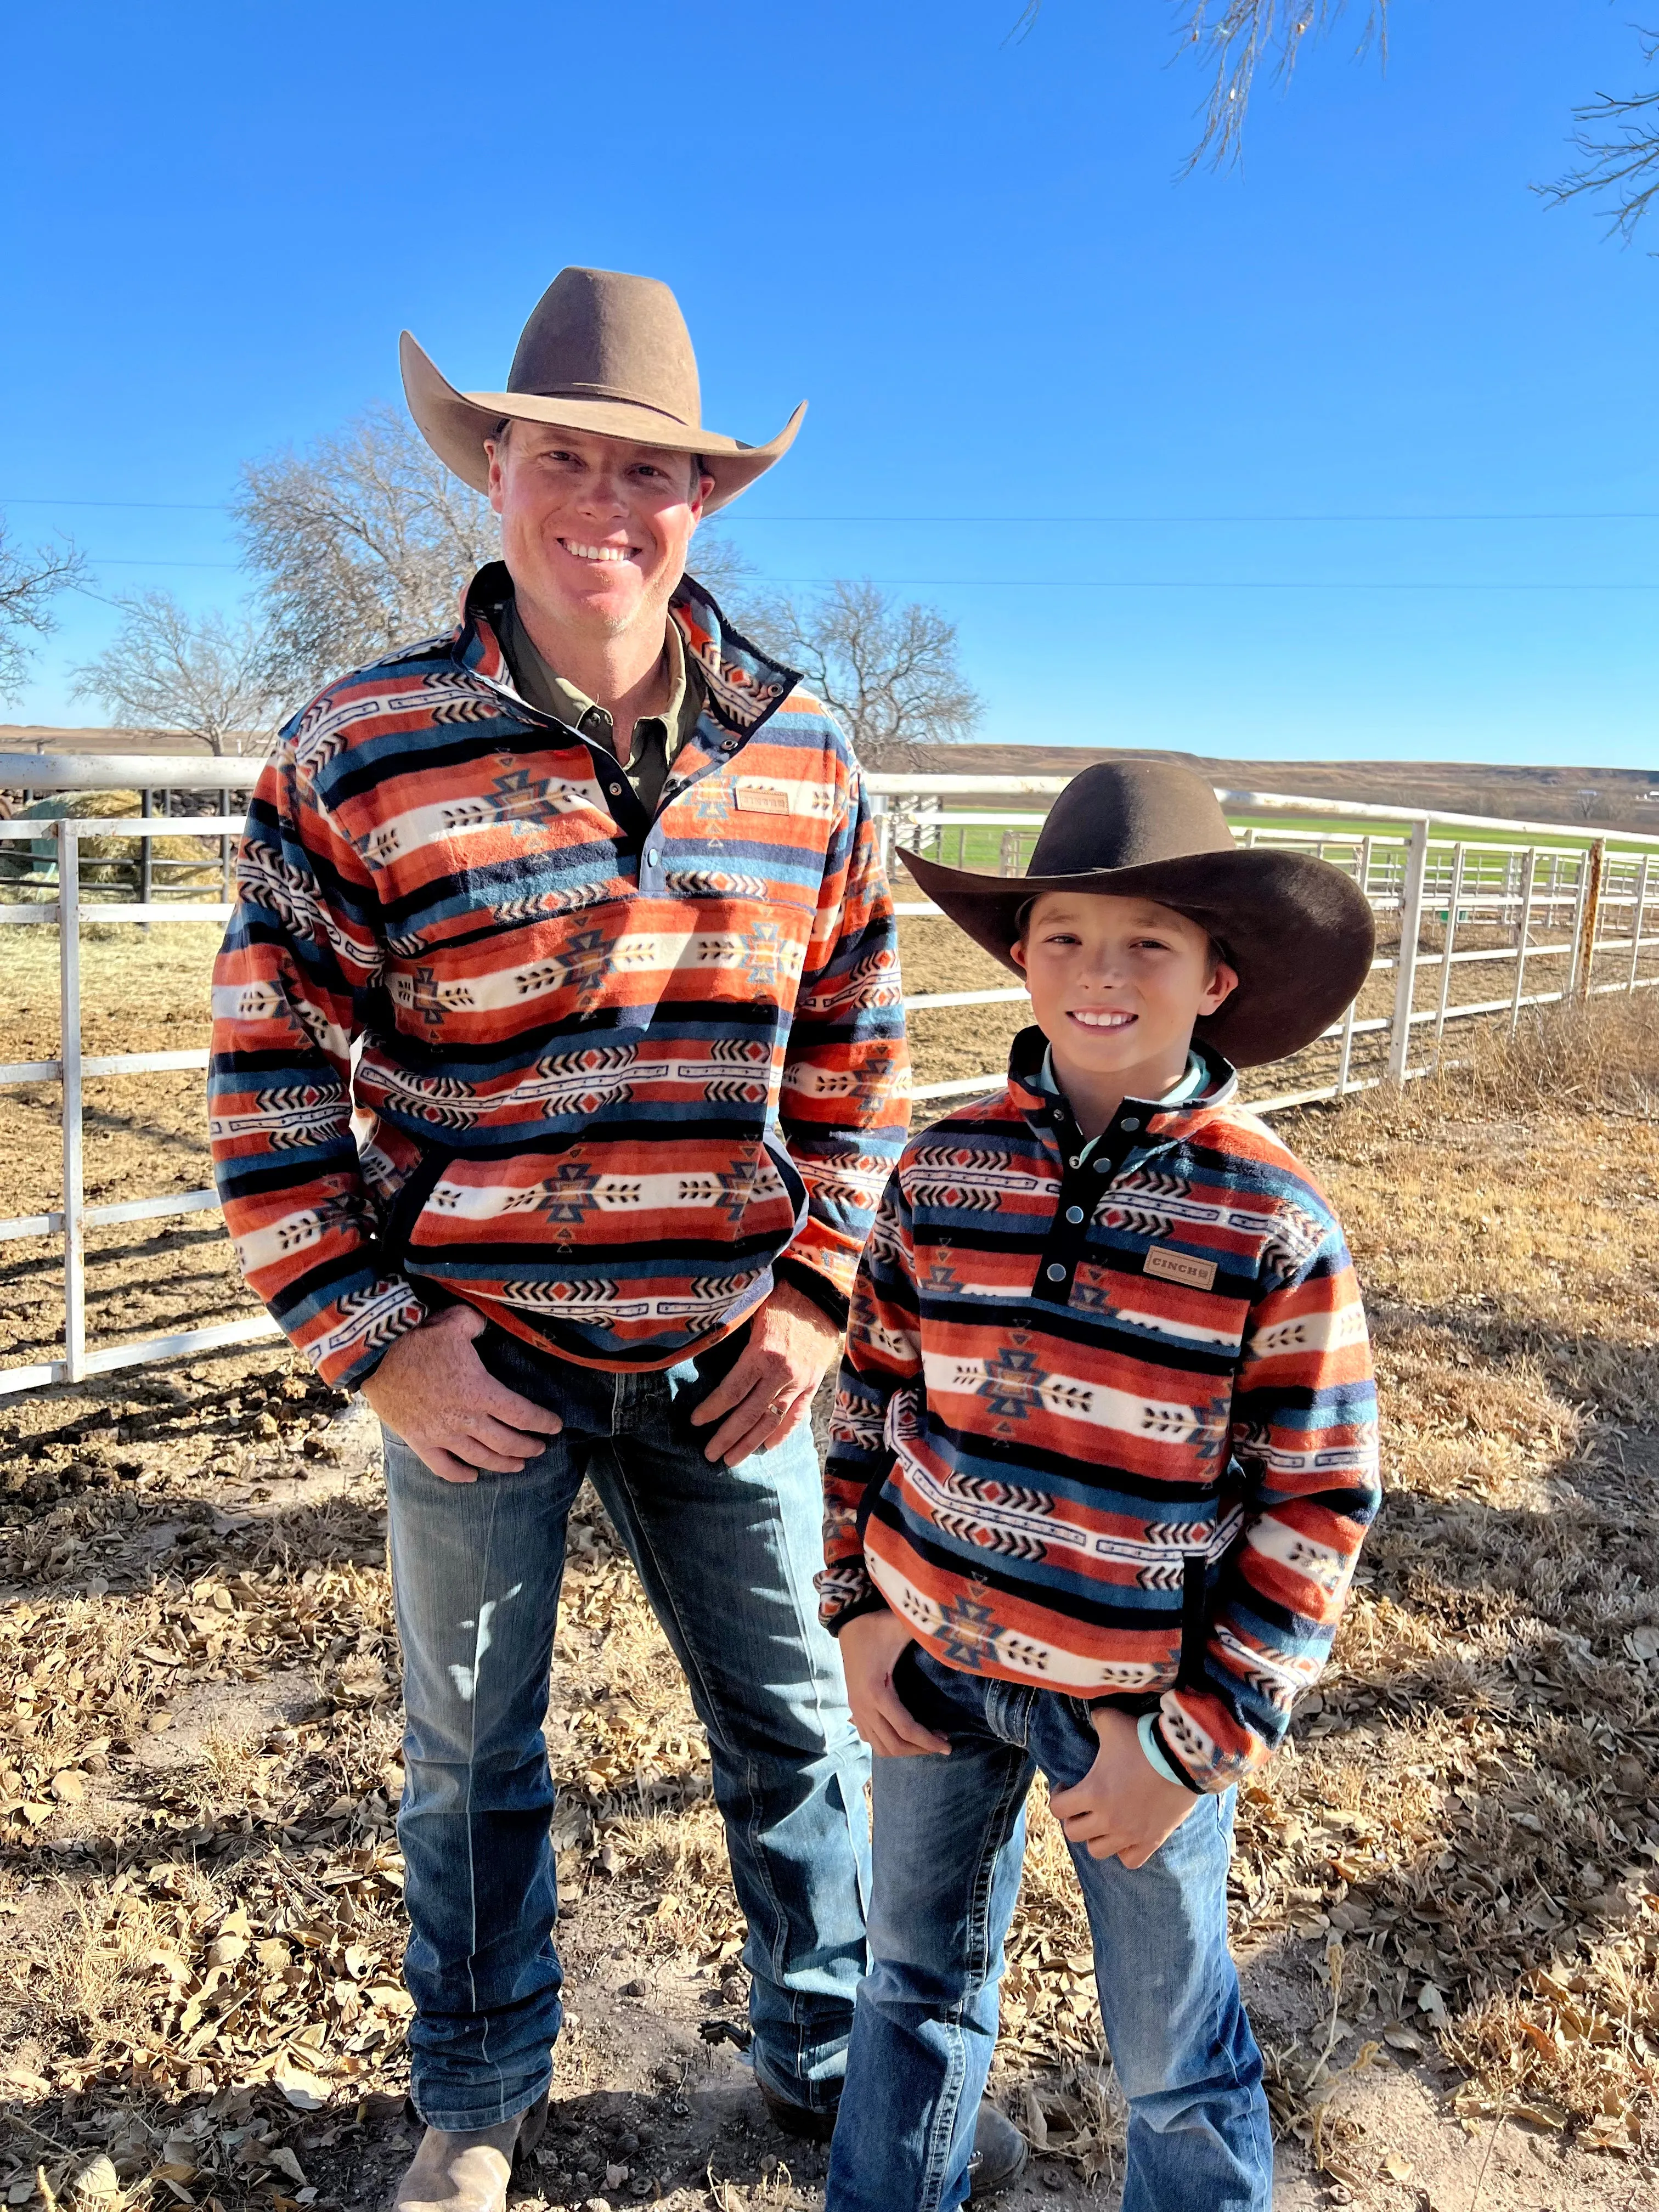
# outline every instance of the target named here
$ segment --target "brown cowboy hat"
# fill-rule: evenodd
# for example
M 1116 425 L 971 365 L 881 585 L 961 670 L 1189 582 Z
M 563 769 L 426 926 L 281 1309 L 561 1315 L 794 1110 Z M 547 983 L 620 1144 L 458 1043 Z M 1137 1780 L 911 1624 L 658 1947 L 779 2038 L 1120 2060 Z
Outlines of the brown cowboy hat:
M 408 331 L 400 337 L 400 362 L 410 415 L 428 441 L 452 471 L 482 492 L 489 488 L 489 459 L 483 446 L 508 418 L 546 424 L 699 457 L 714 483 L 704 511 L 725 506 L 781 457 L 793 441 L 805 410 L 804 402 L 770 443 L 751 447 L 702 425 L 698 372 L 690 336 L 673 292 L 657 279 L 572 266 L 561 271 L 540 300 L 522 331 L 504 391 L 462 392 L 448 383 Z
M 1370 904 L 1354 880 L 1323 860 L 1294 851 L 1238 848 L 1212 788 L 1192 770 L 1172 762 L 1129 761 L 1095 764 L 1074 777 L 1054 802 L 1040 834 L 1027 875 L 1012 880 L 950 867 L 906 850 L 902 854 L 917 884 L 970 937 L 1018 974 L 1011 949 L 1023 934 L 1022 911 L 1042 892 L 1066 890 L 1149 898 L 1185 915 L 1206 930 L 1238 975 L 1238 986 L 1214 1014 L 1200 1018 L 1194 1029 L 1237 1066 L 1257 1065 L 1295 1053 L 1319 1036 L 1354 1000 L 1371 966 L 1376 928 Z

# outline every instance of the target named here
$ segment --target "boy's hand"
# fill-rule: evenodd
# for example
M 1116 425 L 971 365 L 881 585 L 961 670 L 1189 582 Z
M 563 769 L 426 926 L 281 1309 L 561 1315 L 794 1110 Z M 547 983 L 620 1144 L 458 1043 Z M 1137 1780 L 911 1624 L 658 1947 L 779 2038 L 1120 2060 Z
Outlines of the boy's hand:
M 1091 1714 L 1100 1747 L 1090 1771 L 1080 1783 L 1052 1796 L 1051 1805 L 1070 1841 L 1086 1844 L 1090 1856 L 1097 1858 L 1118 1857 L 1127 1869 L 1138 1869 L 1148 1860 L 1200 1802 L 1196 1794 L 1158 1774 L 1149 1762 L 1139 1740 L 1135 1721 L 1120 1711 L 1103 1706 Z
M 950 1753 L 949 1741 L 922 1726 L 905 1706 L 892 1684 L 892 1669 L 913 1638 L 902 1619 L 885 1608 L 860 1616 L 845 1626 L 838 1635 L 852 1717 L 859 1734 L 878 1754 L 890 1758 Z

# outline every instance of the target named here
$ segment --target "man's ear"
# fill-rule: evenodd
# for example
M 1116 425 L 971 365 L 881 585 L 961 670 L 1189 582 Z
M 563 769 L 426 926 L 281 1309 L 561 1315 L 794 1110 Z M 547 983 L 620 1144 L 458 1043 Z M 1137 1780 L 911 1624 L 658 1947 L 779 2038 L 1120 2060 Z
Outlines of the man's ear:
M 1224 961 L 1216 962 L 1200 1006 L 1200 1013 L 1206 1016 L 1214 1014 L 1237 988 L 1239 980 L 1236 970 Z

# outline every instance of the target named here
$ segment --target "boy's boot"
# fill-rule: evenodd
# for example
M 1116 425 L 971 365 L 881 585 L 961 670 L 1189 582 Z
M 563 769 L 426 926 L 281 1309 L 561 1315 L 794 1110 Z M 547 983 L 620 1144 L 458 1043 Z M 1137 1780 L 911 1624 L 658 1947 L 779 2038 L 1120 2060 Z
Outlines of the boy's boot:
M 1023 2171 L 1028 2154 L 1025 2138 L 988 2098 L 981 2101 L 976 2118 L 974 2148 L 969 2160 L 969 2202 L 981 2202 L 1011 2185 Z M 762 2083 L 762 2096 L 775 2122 L 787 2134 L 818 2142 L 828 2142 L 834 2131 L 836 2112 L 820 2112 L 800 2106 L 775 2094 Z
M 968 2201 L 977 2204 L 1009 2186 L 1023 2173 L 1029 2149 L 1024 2136 L 988 2098 L 981 2101 L 976 2121 L 974 2148 L 969 2159 Z
M 533 2150 L 544 2131 L 549 2111 L 546 2092 L 524 2114 L 489 2129 L 454 2133 L 429 2126 L 394 2198 L 393 2212 L 504 2212 L 507 2191 L 515 2159 Z

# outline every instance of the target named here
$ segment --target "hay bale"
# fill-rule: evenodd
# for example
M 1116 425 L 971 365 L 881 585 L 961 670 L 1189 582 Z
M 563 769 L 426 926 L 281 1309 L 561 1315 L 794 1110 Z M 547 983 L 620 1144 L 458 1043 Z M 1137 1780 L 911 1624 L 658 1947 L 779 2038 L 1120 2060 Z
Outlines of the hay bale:
M 96 834 L 78 839 L 82 885 L 120 896 L 137 898 L 142 846 L 139 839 Z M 53 794 L 33 801 L 15 817 L 20 820 L 93 819 L 140 816 L 143 804 L 137 790 L 119 789 Z M 169 835 L 150 839 L 153 859 L 191 864 L 190 867 L 167 868 L 161 889 L 215 888 L 219 881 L 218 839 Z M 25 845 L 11 844 L 0 848 L 0 870 L 15 881 L 55 882 L 57 839 L 46 836 Z

